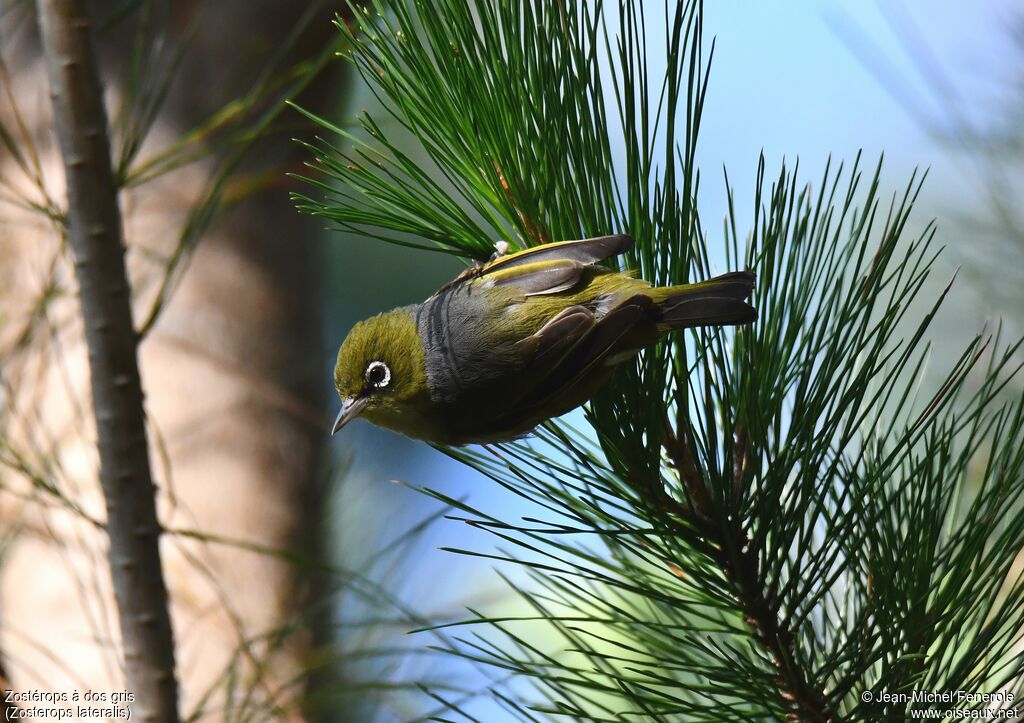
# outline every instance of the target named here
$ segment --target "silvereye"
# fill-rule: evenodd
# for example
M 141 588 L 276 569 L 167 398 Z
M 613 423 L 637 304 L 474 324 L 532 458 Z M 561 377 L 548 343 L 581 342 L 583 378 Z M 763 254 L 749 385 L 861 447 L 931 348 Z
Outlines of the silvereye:
M 627 272 L 617 272 L 593 264 L 629 250 L 635 244 L 630 236 L 618 235 L 537 246 L 466 270 L 424 302 L 383 313 L 355 325 L 340 347 L 333 378 L 342 403 L 333 433 L 358 416 L 408 436 L 440 444 L 486 443 L 520 437 L 542 422 L 584 404 L 609 377 L 614 368 L 671 331 L 690 327 L 745 324 L 756 320 L 756 310 L 746 302 L 756 279 L 752 272 L 729 273 L 701 283 L 657 288 Z

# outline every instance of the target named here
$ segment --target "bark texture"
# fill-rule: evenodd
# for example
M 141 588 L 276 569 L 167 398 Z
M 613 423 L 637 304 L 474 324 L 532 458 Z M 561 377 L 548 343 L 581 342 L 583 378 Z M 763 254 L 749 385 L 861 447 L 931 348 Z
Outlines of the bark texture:
M 137 358 L 130 289 L 127 280 L 117 188 L 112 171 L 107 119 L 92 40 L 90 18 L 83 0 L 38 0 L 37 9 L 67 187 L 67 232 L 73 254 L 90 368 L 90 386 L 98 440 L 100 474 L 106 509 L 106 527 L 109 537 L 108 556 L 119 618 L 127 684 L 135 696 L 135 710 L 143 721 L 177 721 L 177 685 L 174 662 L 174 647 L 159 549 L 160 529 L 157 521 Z

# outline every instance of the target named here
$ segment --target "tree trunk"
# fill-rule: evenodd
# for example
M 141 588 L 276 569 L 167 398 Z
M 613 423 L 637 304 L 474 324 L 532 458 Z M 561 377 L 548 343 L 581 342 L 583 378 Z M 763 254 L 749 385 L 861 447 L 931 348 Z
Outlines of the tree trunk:
M 112 171 L 107 119 L 92 41 L 90 16 L 81 0 L 38 0 L 37 9 L 54 110 L 54 121 L 62 152 L 67 188 L 67 231 L 73 253 L 88 352 L 93 409 L 97 429 L 101 480 L 106 509 L 106 526 L 109 537 L 108 557 L 119 617 L 127 684 L 136 697 L 135 708 L 143 721 L 177 722 L 177 682 L 175 677 L 173 641 L 159 549 L 160 528 L 157 522 L 143 407 L 143 398 L 136 355 L 136 334 L 132 319 L 131 294 L 126 275 L 117 189 Z
M 182 715 L 202 720 L 297 716 L 316 640 L 325 636 L 309 603 L 317 572 L 293 563 L 319 551 L 319 458 L 328 436 L 329 411 L 321 408 L 323 360 L 315 259 L 318 224 L 298 216 L 288 199 L 285 173 L 302 158 L 289 130 L 257 143 L 227 193 L 234 205 L 204 233 L 168 304 L 138 349 L 159 518 L 166 530 L 161 548 L 177 645 Z M 95 454 L 83 329 L 64 289 L 72 287 L 72 267 L 52 226 L 40 214 L 0 205 L 0 453 L 0 529 L 5 530 L 0 585 L 0 650 L 15 690 L 123 690 L 111 585 L 97 571 L 104 534 L 93 522 L 104 517 L 95 474 Z M 220 0 L 209 4 L 142 156 L 171 144 L 205 114 L 245 92 L 267 57 L 311 7 L 318 13 L 297 45 L 298 53 L 316 54 L 333 34 L 330 5 Z M 170 254 L 215 171 L 214 163 L 198 162 L 121 193 L 128 273 L 137 320 L 149 309 Z M 0 177 L 33 201 L 62 197 L 61 175 L 48 138 L 53 122 L 44 112 L 40 67 L 29 52 L 9 78 L 21 121 L 0 97 L 0 119 L 35 139 L 45 194 L 0 147 Z M 100 40 L 105 77 L 127 79 L 126 58 L 131 48 L 119 26 Z M 324 76 L 299 101 L 321 111 L 339 87 Z M 183 31 L 198 3 L 167 4 L 173 28 Z M 236 190 L 266 177 L 278 181 L 256 193 L 236 196 Z M 108 90 L 108 106 L 115 109 L 124 92 L 113 82 Z

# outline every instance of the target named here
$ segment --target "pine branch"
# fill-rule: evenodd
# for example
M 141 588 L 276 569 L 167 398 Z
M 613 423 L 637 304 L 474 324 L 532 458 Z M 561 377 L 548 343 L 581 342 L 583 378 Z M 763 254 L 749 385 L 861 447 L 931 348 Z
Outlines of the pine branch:
M 839 723 L 843 720 L 830 706 L 820 684 L 816 682 L 797 649 L 795 631 L 786 629 L 778 614 L 777 591 L 763 588 L 761 581 L 765 579 L 759 561 L 762 555 L 739 525 L 738 509 L 720 509 L 707 486 L 707 482 L 694 460 L 689 444 L 666 428 L 663 445 L 685 485 L 686 492 L 694 504 L 689 507 L 669 496 L 662 487 L 649 487 L 642 490 L 650 502 L 680 519 L 689 521 L 712 545 L 710 552 L 729 580 L 755 638 L 770 656 L 772 663 L 778 670 L 778 691 L 786 706 L 792 706 L 792 719 L 816 723 Z M 737 432 L 734 453 L 734 490 L 744 487 L 745 466 L 739 460 L 749 460 L 749 440 L 741 430 Z
M 38 0 L 38 15 L 68 189 L 67 229 L 74 257 L 87 345 L 100 460 L 100 474 L 106 505 L 110 545 L 108 555 L 120 619 L 128 687 L 136 694 L 136 711 L 143 721 L 170 723 L 178 720 L 173 641 L 159 551 L 159 537 L 137 358 L 137 338 L 131 315 L 131 296 L 126 274 L 121 223 L 111 159 L 107 120 L 91 32 L 90 18 L 84 0 Z
M 946 293 L 917 313 L 936 257 L 933 224 L 911 237 L 907 222 L 921 183 L 916 173 L 886 211 L 881 204 L 881 162 L 865 185 L 859 155 L 849 174 L 828 164 L 816 194 L 785 166 L 771 183 L 759 159 L 750 233 L 740 229 L 731 189 L 723 239 L 707 235 L 697 212 L 696 143 L 708 80 L 698 2 L 665 6 L 666 73 L 650 77 L 645 2 L 622 0 L 606 18 L 603 5 L 485 0 L 381 0 L 382 14 L 360 14 L 351 58 L 394 122 L 412 134 L 427 162 L 408 150 L 369 113 L 361 115 L 362 134 L 315 119 L 345 145 L 311 144 L 323 201 L 299 196 L 300 207 L 363 236 L 480 259 L 498 238 L 520 245 L 626 230 L 639 241 L 628 265 L 659 286 L 706 278 L 724 268 L 712 249 L 724 246 L 725 268 L 755 270 L 757 322 L 737 333 L 718 329 L 681 332 L 620 368 L 587 408 L 585 433 L 560 420 L 545 425 L 533 440 L 475 450 L 445 450 L 536 509 L 521 520 L 481 510 L 428 490 L 501 541 L 497 553 L 457 550 L 524 571 L 530 585 L 511 582 L 530 614 L 512 618 L 475 613 L 461 624 L 483 627 L 485 634 L 451 647 L 451 653 L 513 673 L 501 703 L 525 720 L 544 715 L 580 720 L 831 721 L 906 717 L 911 705 L 862 695 L 918 689 L 998 691 L 1024 673 L 1024 581 L 1015 567 L 1024 533 L 1024 398 L 1003 406 L 996 398 L 1018 371 L 1010 363 L 1017 346 L 993 355 L 978 392 L 965 401 L 968 374 L 977 373 L 986 344 L 977 336 L 923 405 L 917 395 L 929 349 L 928 334 Z M 563 644 L 555 654 L 539 645 L 537 625 Z

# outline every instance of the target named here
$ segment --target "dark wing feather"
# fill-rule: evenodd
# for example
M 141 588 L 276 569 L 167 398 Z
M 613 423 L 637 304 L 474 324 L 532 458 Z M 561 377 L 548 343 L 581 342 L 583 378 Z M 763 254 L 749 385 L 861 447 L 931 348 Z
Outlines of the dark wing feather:
M 525 291 L 527 295 L 552 294 L 571 289 L 581 278 L 583 268 L 605 259 L 628 251 L 635 243 L 631 236 L 623 235 L 611 235 L 576 241 L 568 241 L 541 245 L 499 258 L 487 264 L 468 268 L 438 290 L 433 297 L 440 297 L 452 288 L 475 283 L 483 279 L 494 285 L 514 285 Z
M 482 270 L 483 275 L 518 266 L 556 259 L 573 261 L 585 265 L 591 265 L 607 258 L 621 254 L 632 248 L 635 243 L 634 239 L 627 235 L 611 235 L 581 240 L 560 242 L 542 245 L 500 258 L 484 266 Z
M 629 334 L 644 317 L 649 316 L 653 301 L 649 296 L 637 295 L 625 300 L 609 311 L 599 320 L 589 326 L 584 333 L 579 335 L 566 346 L 560 360 L 556 362 L 538 384 L 523 398 L 518 406 L 525 408 L 535 408 L 542 405 L 552 396 L 563 392 L 568 389 L 577 381 L 589 375 L 596 365 L 604 363 L 620 341 Z
M 529 373 L 543 374 L 550 371 L 550 365 L 556 363 L 595 326 L 596 320 L 593 313 L 583 306 L 571 306 L 553 317 L 538 331 L 515 344 L 518 354 L 528 361 Z
M 630 236 L 616 235 L 576 241 L 570 241 L 543 245 L 501 258 L 489 264 L 466 272 L 452 283 L 482 284 L 484 288 L 496 286 L 516 287 L 525 296 L 555 294 L 572 289 L 581 281 L 585 268 L 599 261 L 624 252 L 634 245 L 634 241 Z
M 571 289 L 580 281 L 584 265 L 574 260 L 550 259 L 522 266 L 518 266 L 486 274 L 479 282 L 486 288 L 496 286 L 512 286 L 527 296 L 554 294 Z

